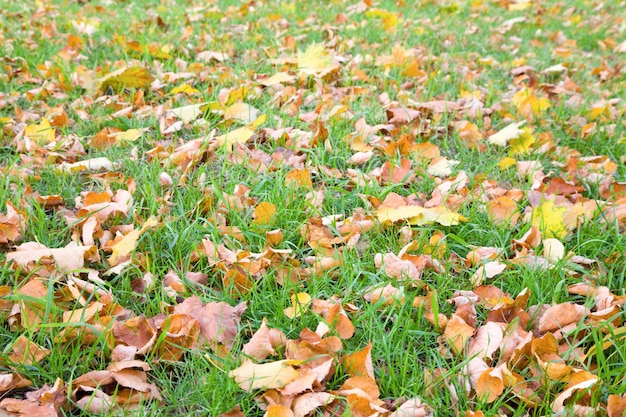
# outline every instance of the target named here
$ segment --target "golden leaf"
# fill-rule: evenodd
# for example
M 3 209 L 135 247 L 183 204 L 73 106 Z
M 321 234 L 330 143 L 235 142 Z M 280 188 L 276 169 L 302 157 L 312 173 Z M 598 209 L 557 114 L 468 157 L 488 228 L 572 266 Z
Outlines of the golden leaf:
M 133 66 L 129 67 L 125 66 L 104 76 L 99 79 L 100 86 L 100 90 L 104 90 L 109 87 L 116 89 L 125 87 L 130 88 L 139 88 L 144 89 L 150 86 L 154 78 L 147 69 L 141 66 Z

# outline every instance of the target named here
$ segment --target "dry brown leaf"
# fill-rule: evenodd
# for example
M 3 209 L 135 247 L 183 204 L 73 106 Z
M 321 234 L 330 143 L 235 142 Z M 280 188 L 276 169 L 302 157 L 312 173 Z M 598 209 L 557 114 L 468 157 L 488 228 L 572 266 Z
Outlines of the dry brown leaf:
M 412 398 L 407 400 L 396 409 L 391 415 L 391 417 L 427 417 L 428 413 L 427 405 L 423 403 L 419 398 Z
M 192 296 L 181 303 L 174 307 L 174 313 L 185 314 L 195 318 L 199 323 L 201 331 L 200 343 L 207 342 L 212 344 L 219 343 L 230 349 L 238 332 L 238 327 L 241 316 L 247 308 L 245 302 L 233 307 L 224 302 L 212 302 L 205 304 L 196 296 Z
M 570 324 L 579 322 L 587 313 L 587 309 L 583 306 L 567 302 L 560 304 L 554 305 L 547 309 L 539 319 L 537 326 L 537 332 L 542 333 L 551 332 L 562 328 Z
M 626 395 L 615 395 L 613 394 L 608 396 L 607 405 L 607 409 L 608 417 L 624 417 L 626 414 Z
M 62 271 L 67 272 L 84 268 L 85 256 L 89 256 L 91 252 L 97 253 L 95 246 L 81 246 L 71 243 L 67 246 L 62 248 L 51 249 L 37 242 L 28 242 L 20 245 L 16 248 L 15 252 L 7 253 L 6 256 L 7 261 L 12 261 L 21 266 L 28 266 L 30 262 L 37 263 L 41 258 L 50 257 L 55 261 L 58 268 Z
M 471 358 L 475 356 L 481 359 L 491 359 L 496 350 L 500 347 L 504 337 L 502 328 L 497 324 L 493 322 L 487 322 L 476 330 L 475 334 L 471 339 L 468 346 L 468 352 L 467 356 Z
M 404 304 L 406 298 L 403 290 L 395 287 L 391 284 L 388 284 L 383 287 L 381 286 L 373 287 L 375 288 L 370 287 L 366 289 L 363 296 L 365 300 L 375 304 L 382 300 L 384 305 L 399 305 Z
M 54 385 L 51 387 L 46 384 L 40 389 L 26 393 L 25 399 L 10 398 L 6 398 L 0 401 L 0 415 L 4 416 L 43 417 L 56 417 L 62 413 L 61 409 L 65 406 L 67 399 L 65 391 L 65 385 L 61 379 L 57 378 Z
M 293 403 L 292 408 L 294 412 L 294 417 L 306 417 L 314 410 L 325 405 L 329 404 L 334 400 L 334 396 L 327 392 L 313 392 L 301 395 L 296 398 Z
M 19 241 L 21 237 L 21 231 L 24 230 L 26 224 L 26 220 L 23 212 L 17 210 L 11 202 L 7 201 L 6 205 L 7 211 L 6 215 L 0 213 L 0 245 L 12 243 Z
M 462 353 L 469 339 L 474 333 L 474 329 L 466 323 L 464 319 L 455 314 L 453 314 L 447 323 L 444 333 L 444 335 L 447 339 L 449 345 L 453 352 L 458 355 L 458 354 Z
M 242 352 L 252 358 L 261 361 L 268 357 L 276 354 L 275 348 L 285 346 L 287 342 L 287 339 L 283 332 L 277 329 L 270 329 L 267 325 L 267 321 L 264 317 L 260 328 L 256 331 L 248 342 L 243 347 Z
M 558 395 L 554 400 L 552 405 L 552 409 L 554 413 L 562 413 L 565 409 L 565 401 L 572 397 L 576 391 L 582 391 L 591 389 L 598 382 L 598 378 L 590 374 L 587 374 L 588 378 L 568 388 Z

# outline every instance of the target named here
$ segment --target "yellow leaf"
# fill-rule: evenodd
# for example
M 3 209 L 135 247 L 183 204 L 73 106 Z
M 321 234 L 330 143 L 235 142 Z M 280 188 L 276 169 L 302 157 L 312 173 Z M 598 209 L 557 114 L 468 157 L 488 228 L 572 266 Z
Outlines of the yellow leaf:
M 305 308 L 307 308 L 311 302 L 311 297 L 306 293 L 301 292 L 291 296 L 292 307 L 288 307 L 284 310 L 284 314 L 291 319 L 298 317 L 303 314 Z
M 39 124 L 35 125 L 28 125 L 25 129 L 24 134 L 30 139 L 36 142 L 41 143 L 49 143 L 54 141 L 55 137 L 55 129 L 51 127 L 49 121 L 44 117 Z
M 145 67 L 137 66 L 132 66 L 130 67 L 123 67 L 104 76 L 99 79 L 100 85 L 100 90 L 104 90 L 109 87 L 116 89 L 125 87 L 132 88 L 140 88 L 144 89 L 150 86 L 154 78 Z
M 516 160 L 510 157 L 505 157 L 498 163 L 498 167 L 502 170 L 505 170 L 516 164 Z
M 254 131 L 247 127 L 242 127 L 215 138 L 218 145 L 220 146 L 225 145 L 228 151 L 232 151 L 235 144 L 240 143 L 245 143 L 254 135 Z
M 426 208 L 418 206 L 402 206 L 394 208 L 387 208 L 379 209 L 376 214 L 378 219 L 382 222 L 387 221 L 396 222 L 400 220 L 408 220 L 411 225 L 423 225 L 435 222 L 445 226 L 457 225 L 461 221 L 466 221 L 466 218 L 457 213 L 451 211 L 443 206 L 439 206 L 431 208 Z
M 226 108 L 223 116 L 225 120 L 231 119 L 235 119 L 245 123 L 251 123 L 257 119 L 259 113 L 257 109 L 246 103 L 242 102 L 236 102 Z
M 287 84 L 293 83 L 295 81 L 295 77 L 285 72 L 279 72 L 266 79 L 259 81 L 260 84 L 267 87 L 278 84 L 286 83 Z
M 517 92 L 512 99 L 512 103 L 517 107 L 523 115 L 528 116 L 533 115 L 538 116 L 550 107 L 549 99 L 542 97 L 538 97 L 531 89 L 524 89 Z
M 198 94 L 201 92 L 199 90 L 193 87 L 186 83 L 183 83 L 183 84 L 172 89 L 170 93 L 173 95 L 180 93 L 183 93 L 187 95 L 193 95 Z
M 229 376 L 235 379 L 235 380 L 243 390 L 250 391 L 258 389 L 264 390 L 282 388 L 299 376 L 300 372 L 292 367 L 291 365 L 299 364 L 299 361 L 289 360 L 281 360 L 262 364 L 256 364 L 251 361 L 246 361 L 239 367 L 229 372 Z
M 269 202 L 261 202 L 255 207 L 254 212 L 254 218 L 253 223 L 261 225 L 268 224 L 271 222 L 272 218 L 276 212 L 276 207 L 273 203 Z
M 195 120 L 206 112 L 210 110 L 211 111 L 222 110 L 222 105 L 218 102 L 206 102 L 202 103 L 184 106 L 177 108 L 168 110 L 168 113 L 172 113 L 184 123 L 186 124 L 191 122 Z
M 109 136 L 113 137 L 117 140 L 130 141 L 134 141 L 140 138 L 141 136 L 147 129 L 129 129 L 129 130 L 121 132 L 114 132 L 109 134 Z
M 138 239 L 143 232 L 147 229 L 155 226 L 159 223 L 155 217 L 150 217 L 139 230 L 134 230 L 125 235 L 119 242 L 112 246 L 112 255 L 109 259 L 109 264 L 113 266 L 117 265 L 120 258 L 126 257 L 128 255 L 134 250 Z
M 370 18 L 375 17 L 381 18 L 385 29 L 387 32 L 391 32 L 395 31 L 400 22 L 398 14 L 381 9 L 377 8 L 373 8 L 366 12 L 366 17 Z
M 331 62 L 331 57 L 330 57 L 322 44 L 313 43 L 303 52 L 299 51 L 297 58 L 298 68 L 300 72 L 311 75 L 320 75 L 336 67 Z
M 564 223 L 564 216 L 567 210 L 565 207 L 555 206 L 553 201 L 546 200 L 532 210 L 532 225 L 539 229 L 543 238 L 553 238 L 562 239 L 570 232 Z
M 532 130 L 528 128 L 523 128 L 521 134 L 516 138 L 510 140 L 509 144 L 511 148 L 508 155 L 516 155 L 516 154 L 529 152 L 532 145 L 536 142 L 536 138 L 532 134 Z

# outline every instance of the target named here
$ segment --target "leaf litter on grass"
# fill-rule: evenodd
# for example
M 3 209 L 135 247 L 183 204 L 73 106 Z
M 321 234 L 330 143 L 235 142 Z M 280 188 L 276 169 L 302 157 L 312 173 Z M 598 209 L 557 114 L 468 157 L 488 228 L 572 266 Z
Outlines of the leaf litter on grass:
M 413 10 L 364 0 L 317 10 L 259 2 L 223 7 L 211 4 L 181 9 L 163 5 L 61 6 L 46 2 L 2 11 L 2 20 L 21 29 L 2 34 L 0 112 L 2 177 L 0 316 L 8 342 L 0 359 L 1 414 L 53 416 L 76 412 L 116 414 L 156 404 L 173 405 L 152 370 L 182 362 L 201 352 L 212 364 L 227 363 L 224 379 L 242 389 L 235 399 L 212 405 L 221 415 L 307 416 L 312 414 L 367 416 L 427 416 L 446 403 L 455 415 L 516 414 L 622 415 L 626 406 L 618 375 L 602 372 L 608 357 L 623 348 L 623 279 L 607 280 L 607 270 L 624 273 L 624 241 L 612 242 L 594 258 L 585 257 L 584 233 L 606 242 L 626 230 L 626 203 L 623 80 L 623 32 L 613 3 L 597 5 L 592 16 L 563 2 L 472 2 L 467 5 L 427 2 Z M 407 305 L 438 338 L 429 347 L 440 361 L 413 371 L 417 392 L 388 385 L 377 347 L 388 334 L 369 337 L 366 312 L 381 316 Z M 176 245 L 181 217 L 200 230 L 169 265 L 152 245 L 164 234 Z M 120 34 L 112 23 L 137 10 L 129 33 Z M 69 352 L 63 366 L 38 374 L 60 350 Z M 338 285 L 355 264 L 362 271 L 347 288 Z M 271 285 L 285 300 L 259 300 Z M 571 27 L 593 33 L 593 40 L 577 38 Z M 528 285 L 527 276 L 560 283 Z M 239 405 L 253 397 L 258 405 L 243 411 Z M 465 11 L 477 23 L 458 25 Z M 330 282 L 331 293 L 315 289 L 320 282 Z M 447 282 L 439 291 L 432 285 L 437 276 Z M 262 180 L 271 184 L 268 192 L 259 192 Z M 505 238 L 489 238 L 484 227 Z M 80 374 L 65 371 L 80 364 Z M 538 295 L 555 287 L 564 291 Z

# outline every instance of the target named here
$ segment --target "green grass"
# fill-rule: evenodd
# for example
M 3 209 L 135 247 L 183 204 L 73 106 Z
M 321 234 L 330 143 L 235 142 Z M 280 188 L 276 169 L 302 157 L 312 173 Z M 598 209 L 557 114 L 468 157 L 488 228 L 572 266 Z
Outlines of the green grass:
M 143 402 L 139 415 L 220 415 L 239 405 L 247 417 L 265 414 L 253 400 L 260 392 L 243 392 L 228 372 L 240 365 L 239 353 L 266 317 L 269 325 L 295 340 L 304 328 L 315 329 L 321 318 L 310 310 L 293 320 L 283 315 L 293 293 L 306 292 L 313 298 L 327 299 L 335 295 L 359 309 L 348 314 L 356 328 L 354 337 L 344 341 L 340 355 L 356 352 L 372 342 L 371 354 L 381 398 L 388 402 L 418 396 L 435 410 L 435 415 L 465 415 L 465 410 L 482 410 L 485 415 L 539 416 L 552 414 L 551 404 L 565 384 L 553 381 L 538 390 L 546 396 L 535 408 L 523 404 L 508 390 L 490 404 L 467 389 L 457 376 L 464 373 L 469 357 L 451 354 L 440 333 L 426 318 L 427 309 L 412 306 L 413 299 L 435 291 L 439 310 L 449 318 L 456 308 L 447 302 L 457 291 L 473 289 L 470 279 L 476 268 L 461 262 L 474 245 L 502 248 L 507 262 L 517 256 L 511 243 L 529 230 L 530 179 L 497 166 L 510 150 L 487 143 L 486 137 L 524 116 L 509 100 L 529 82 L 539 88 L 538 96 L 550 98 L 550 109 L 528 122 L 534 134 L 552 138 L 547 152 L 534 148 L 514 159 L 540 161 L 544 173 L 583 184 L 583 199 L 604 200 L 598 182 L 584 181 L 586 165 L 571 176 L 565 167 L 573 151 L 583 156 L 604 155 L 616 165 L 612 181 L 626 182 L 626 126 L 623 122 L 626 79 L 621 63 L 625 54 L 614 53 L 612 44 L 624 41 L 624 28 L 618 17 L 625 1 L 538 2 L 523 10 L 509 10 L 503 2 L 408 2 L 382 1 L 374 7 L 396 13 L 402 19 L 395 30 L 386 31 L 382 19 L 355 8 L 357 2 L 195 2 L 197 7 L 170 0 L 130 2 L 88 1 L 0 2 L 0 107 L 0 214 L 5 214 L 8 201 L 26 214 L 20 240 L 0 248 L 0 284 L 16 290 L 38 273 L 13 267 L 5 258 L 21 242 L 38 242 L 50 248 L 62 248 L 77 238 L 76 225 L 64 218 L 75 211 L 82 192 L 135 188 L 131 213 L 108 219 L 101 229 L 129 224 L 138 229 L 149 216 L 158 216 L 162 224 L 141 234 L 128 267 L 119 274 L 105 276 L 110 255 L 100 247 L 101 262 L 89 263 L 128 314 L 155 317 L 194 294 L 206 302 L 248 303 L 232 351 L 223 357 L 210 349 L 190 350 L 177 362 L 162 361 L 152 352 L 143 357 L 151 366 L 147 380 L 158 387 L 163 400 Z M 461 91 L 483 91 L 485 112 L 476 118 L 452 113 L 438 117 L 425 113 L 414 124 L 399 126 L 390 142 L 407 133 L 415 143 L 432 142 L 446 158 L 459 161 L 452 173 L 467 172 L 469 189 L 458 211 L 469 220 L 453 226 L 433 224 L 410 227 L 421 247 L 414 254 L 426 253 L 431 235 L 441 230 L 446 246 L 438 258 L 447 272 L 423 271 L 421 285 L 411 286 L 390 277 L 373 263 L 376 253 L 398 253 L 404 245 L 399 225 L 378 225 L 363 234 L 356 248 L 341 248 L 341 266 L 295 282 L 279 283 L 279 266 L 273 264 L 255 278 L 250 290 L 238 295 L 222 284 L 223 271 L 211 267 L 206 257 L 195 262 L 192 255 L 204 236 L 235 251 L 264 252 L 267 232 L 279 228 L 284 236 L 277 248 L 291 250 L 290 257 L 299 262 L 316 253 L 300 232 L 310 219 L 333 215 L 352 216 L 356 209 L 376 215 L 367 197 L 383 200 L 390 192 L 427 200 L 442 180 L 426 174 L 428 164 L 410 155 L 385 155 L 382 144 L 367 163 L 357 166 L 345 162 L 355 153 L 348 140 L 361 116 L 371 125 L 388 123 L 383 94 L 403 108 L 407 98 L 420 102 L 461 99 Z M 503 273 L 486 281 L 515 297 L 526 287 L 530 292 L 528 307 L 572 301 L 593 308 L 593 300 L 567 293 L 567 286 L 585 281 L 605 286 L 616 296 L 624 296 L 626 239 L 624 220 L 606 223 L 599 213 L 561 239 L 567 251 L 596 261 L 587 267 L 561 261 L 548 271 L 511 263 Z M 91 344 L 54 342 L 67 325 L 62 323 L 62 312 L 79 307 L 76 301 L 60 298 L 66 276 L 46 276 L 47 297 L 40 300 L 52 317 L 37 329 L 23 330 L 13 323 L 9 309 L 0 309 L 0 372 L 19 371 L 39 388 L 60 378 L 67 383 L 87 372 L 107 368 L 112 347 L 101 332 Z M 300 116 L 324 107 L 320 117 L 328 133 L 325 143 L 305 147 L 295 146 L 296 138 L 252 138 L 244 146 L 267 165 L 258 170 L 223 147 L 211 150 L 188 171 L 182 184 L 182 169 L 167 162 L 167 155 L 184 143 L 207 135 L 214 128 L 218 136 L 242 125 L 224 123 L 221 116 L 205 115 L 206 126 L 189 125 L 170 135 L 162 134 L 157 113 L 190 104 L 221 100 L 227 88 L 248 87 L 247 102 L 268 118 L 261 128 L 293 127 L 313 136 L 318 129 Z M 617 326 L 581 321 L 568 341 L 570 349 L 595 350 L 590 361 L 568 363 L 597 375 L 601 381 L 591 394 L 587 405 L 605 407 L 608 395 L 624 393 L 626 385 L 621 369 L 626 358 L 622 318 Z M 83 108 L 77 103 L 87 92 L 73 81 L 80 70 L 97 78 L 128 63 L 139 63 L 166 86 L 159 89 L 122 89 L 100 92 L 100 100 Z M 85 148 L 25 149 L 18 133 L 57 105 L 64 109 L 71 124 L 56 130 L 57 138 L 68 137 Z M 494 225 L 481 202 L 470 198 L 486 179 L 505 189 L 520 189 L 522 218 L 515 226 Z M 293 57 L 316 41 L 341 58 L 342 66 L 334 80 L 300 76 L 296 67 L 274 63 L 276 58 Z M 399 164 L 402 158 L 411 159 L 416 178 L 405 184 L 355 183 L 346 175 L 350 168 L 369 174 L 387 162 Z M 403 74 L 403 67 L 382 68 L 375 60 L 391 54 L 395 44 L 416 49 L 420 70 L 427 74 L 423 81 Z M 12 367 L 4 360 L 21 334 L 51 352 L 41 363 Z M 102 156 L 120 164 L 114 176 L 59 172 L 57 164 Z M 98 150 L 90 145 L 89 139 L 104 128 L 149 129 L 139 139 Z M 396 306 L 373 305 L 362 298 L 369 286 L 391 283 L 405 288 L 406 302 Z M 594 102 L 621 98 L 612 107 L 613 117 L 596 120 L 596 132 L 583 139 L 581 132 Z M 313 189 L 285 185 L 292 167 L 287 163 L 267 166 L 268 158 L 282 155 L 287 162 L 310 169 Z M 257 79 L 280 71 L 295 75 L 294 90 L 287 94 L 259 86 Z M 470 149 L 453 124 L 464 119 L 477 125 L 484 149 Z M 263 200 L 274 204 L 277 211 L 270 226 L 253 223 L 253 208 Z M 172 270 L 186 282 L 186 292 L 171 296 L 162 285 L 163 276 Z M 239 211 L 228 202 L 238 186 L 249 187 L 248 200 Z M 79 55 L 67 60 L 61 57 L 71 35 L 83 40 Z M 61 195 L 64 206 L 52 210 L 37 203 L 36 195 Z M 207 50 L 229 54 L 225 62 L 199 63 L 197 53 Z M 155 285 L 143 294 L 134 293 L 130 283 L 147 275 L 153 276 Z M 170 91 L 185 81 L 201 92 L 197 96 L 171 95 Z M 325 389 L 337 390 L 348 377 L 340 365 Z M 536 69 L 528 80 L 516 80 L 510 71 L 525 64 Z M 307 201 L 307 192 L 323 189 L 326 197 L 319 210 Z M 207 285 L 195 286 L 183 277 L 188 272 L 208 273 Z M 240 228 L 246 242 L 224 234 L 219 224 Z M 562 62 L 569 70 L 562 74 L 545 74 L 541 71 Z M 345 119 L 326 114 L 340 104 L 349 111 Z M 162 171 L 173 177 L 174 185 L 165 189 L 158 181 Z M 580 89 L 555 93 L 569 77 Z M 95 31 L 91 36 L 78 29 L 80 22 L 92 22 Z M 485 323 L 489 311 L 477 305 L 478 326 Z M 134 104 L 130 117 L 113 117 L 114 112 Z M 0 393 L 0 398 L 23 398 L 24 390 Z M 169 47 L 169 55 L 155 56 L 149 48 Z M 168 81 L 175 74 L 195 71 L 197 76 Z M 423 374 L 436 372 L 443 376 L 430 385 Z M 69 407 L 62 415 L 81 415 L 77 407 Z M 204 208 L 199 203 L 210 194 L 214 203 Z M 301 104 L 294 113 L 287 103 L 290 99 Z M 163 158 L 148 156 L 161 145 Z M 571 54 L 556 55 L 557 47 L 569 48 Z M 507 30 L 502 23 L 524 17 Z M 606 349 L 597 348 L 604 339 L 613 341 Z M 4 296 L 8 302 L 19 302 L 19 295 Z M 351 95 L 357 88 L 368 88 L 368 93 Z M 562 415 L 574 415 L 570 405 Z M 369 80 L 355 77 L 360 70 Z M 142 105 L 151 107 L 140 117 Z

